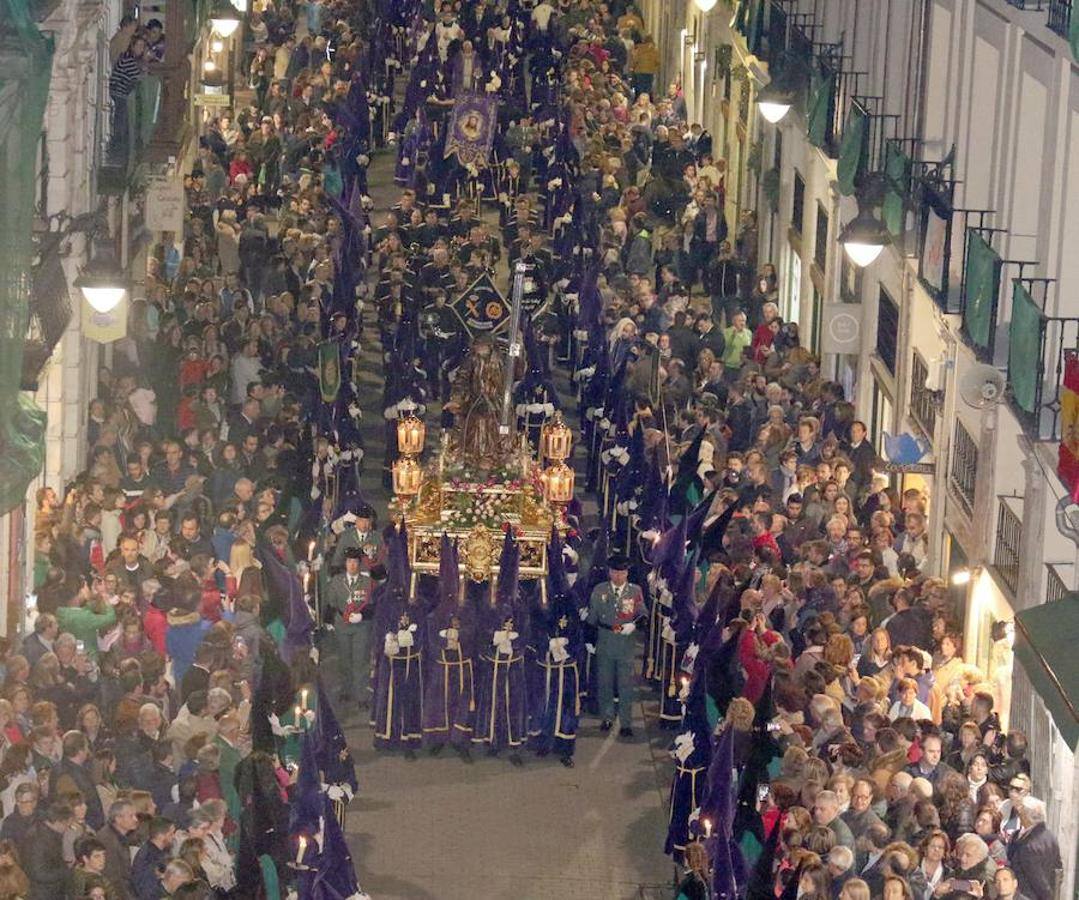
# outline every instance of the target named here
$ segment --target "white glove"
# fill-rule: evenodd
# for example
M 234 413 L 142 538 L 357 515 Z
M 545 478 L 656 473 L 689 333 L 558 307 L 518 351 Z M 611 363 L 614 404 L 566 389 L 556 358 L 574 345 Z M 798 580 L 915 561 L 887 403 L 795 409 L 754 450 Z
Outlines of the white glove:
M 311 561 L 310 566 L 311 571 L 316 572 L 320 571 L 322 567 L 324 562 L 324 556 L 320 553 Z
M 357 624 L 363 621 L 363 613 L 353 613 L 349 615 L 348 620 L 350 624 Z
M 568 653 L 565 648 L 568 643 L 568 638 L 564 637 L 557 637 L 549 639 L 549 651 L 552 658 L 557 662 L 564 662 L 568 657 Z
M 673 644 L 676 642 L 676 636 L 674 631 L 670 624 L 669 620 L 665 620 L 662 629 L 662 638 L 665 642 Z M 624 626 L 623 631 L 626 630 Z
M 335 627 L 331 624 L 325 624 L 324 627 L 327 632 L 331 632 L 335 631 Z
M 393 657 L 397 655 L 399 649 L 396 637 L 392 634 L 387 634 L 385 638 L 384 647 L 384 654 L 388 657 Z
M 406 629 L 399 630 L 397 633 L 397 643 L 399 647 L 404 648 L 410 647 L 414 645 L 414 633 L 417 627 L 414 623 Z
M 589 613 L 589 607 L 584 607 L 579 610 L 579 616 L 582 621 L 587 620 Z
M 635 623 L 629 622 L 621 626 L 620 634 L 624 636 L 632 634 L 635 631 L 636 627 Z
M 586 649 L 588 653 L 594 655 L 596 651 L 596 649 L 594 645 L 590 643 L 586 643 Z

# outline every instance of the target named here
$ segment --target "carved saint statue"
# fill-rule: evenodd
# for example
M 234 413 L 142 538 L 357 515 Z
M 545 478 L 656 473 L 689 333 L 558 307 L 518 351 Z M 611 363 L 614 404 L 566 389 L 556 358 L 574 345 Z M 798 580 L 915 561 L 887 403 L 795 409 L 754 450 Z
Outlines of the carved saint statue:
M 505 362 L 496 355 L 493 340 L 482 335 L 475 340 L 469 354 L 459 369 L 452 388 L 451 398 L 446 408 L 455 414 L 449 449 L 470 468 L 489 470 L 498 466 L 512 450 L 512 435 L 499 435 L 500 406 L 504 388 Z

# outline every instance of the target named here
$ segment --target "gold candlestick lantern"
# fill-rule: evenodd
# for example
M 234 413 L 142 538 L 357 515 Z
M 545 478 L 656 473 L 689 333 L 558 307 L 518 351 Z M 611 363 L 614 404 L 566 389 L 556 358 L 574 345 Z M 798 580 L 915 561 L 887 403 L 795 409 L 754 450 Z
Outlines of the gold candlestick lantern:
M 397 421 L 397 437 L 398 451 L 403 455 L 414 456 L 423 452 L 425 440 L 425 423 L 413 413 Z
M 556 412 L 550 422 L 544 425 L 541 432 L 541 452 L 546 459 L 561 462 L 569 458 L 572 452 L 573 436 L 571 429 L 564 423 L 560 412 Z
M 392 472 L 394 493 L 403 497 L 412 497 L 418 493 L 422 484 L 423 474 L 422 468 L 414 458 L 407 456 L 400 458 L 393 463 Z
M 574 470 L 563 462 L 559 462 L 550 466 L 544 471 L 542 479 L 545 497 L 551 504 L 565 504 L 570 502 L 573 497 L 575 475 Z

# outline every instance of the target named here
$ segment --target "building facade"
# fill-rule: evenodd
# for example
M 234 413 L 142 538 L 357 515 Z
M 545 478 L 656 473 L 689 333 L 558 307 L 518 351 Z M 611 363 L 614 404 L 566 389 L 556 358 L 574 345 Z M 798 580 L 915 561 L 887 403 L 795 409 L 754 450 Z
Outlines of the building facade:
M 680 83 L 690 117 L 712 133 L 717 156 L 727 160 L 727 216 L 732 225 L 746 209 L 757 211 L 759 233 L 758 260 L 777 266 L 782 316 L 798 323 L 803 341 L 821 355 L 823 372 L 843 384 L 885 459 L 885 435 L 913 434 L 927 450 L 920 464 L 891 475 L 895 488 L 917 488 L 929 497 L 932 569 L 951 579 L 964 623 L 964 658 L 983 667 L 993 683 L 1003 720 L 1029 734 L 1035 793 L 1049 803 L 1049 820 L 1066 858 L 1060 897 L 1074 896 L 1079 802 L 1074 705 L 1035 687 L 1029 671 L 1053 660 L 1012 665 L 1023 611 L 1056 601 L 1078 586 L 1077 544 L 1069 535 L 1068 487 L 1057 474 L 1059 439 L 1068 422 L 1061 389 L 1068 352 L 1079 346 L 1079 253 L 1079 208 L 1067 202 L 1079 186 L 1079 67 L 1066 39 L 1072 3 L 992 0 L 865 0 L 720 2 L 705 13 L 695 0 L 644 3 L 645 19 L 663 53 L 661 84 Z M 856 113 L 866 123 L 860 170 L 885 175 L 883 214 L 893 242 L 864 270 L 852 264 L 838 237 L 859 209 L 847 158 Z M 795 92 L 791 111 L 774 126 L 761 117 L 756 99 L 772 80 Z

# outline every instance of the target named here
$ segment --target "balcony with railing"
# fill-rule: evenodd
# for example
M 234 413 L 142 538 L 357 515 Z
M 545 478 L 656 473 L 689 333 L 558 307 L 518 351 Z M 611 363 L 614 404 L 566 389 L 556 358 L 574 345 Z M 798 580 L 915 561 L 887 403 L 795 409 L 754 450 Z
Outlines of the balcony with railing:
M 1073 0 L 1048 0 L 1048 12 L 1047 27 L 1063 38 L 1068 39 L 1070 35 L 1071 18 L 1073 13 Z
M 149 74 L 140 79 L 134 91 L 123 101 L 110 101 L 109 115 L 101 117 L 99 129 L 97 169 L 99 190 L 107 194 L 122 193 L 140 162 L 145 160 L 147 151 L 159 121 L 161 109 L 162 79 L 155 74 Z M 122 114 L 118 114 L 114 106 L 116 102 L 126 103 Z
M 1060 438 L 1063 424 L 1065 371 L 1071 357 L 1079 350 L 1079 318 L 1051 315 L 1058 306 L 1055 295 L 1057 284 L 1056 280 L 1041 278 L 1014 278 L 1012 282 L 1010 318 L 1008 333 L 1007 373 L 1008 397 L 1027 433 L 1035 439 L 1050 441 Z
M 919 353 L 914 352 L 912 360 L 911 374 L 910 403 L 909 407 L 911 416 L 931 440 L 935 432 L 937 413 L 937 399 L 932 392 L 926 388 L 926 382 L 928 375 L 928 366 Z
M 1050 603 L 1062 599 L 1068 594 L 1072 592 L 1071 586 L 1074 582 L 1074 571 L 1075 567 L 1073 563 L 1046 563 L 1047 576 L 1046 595 L 1046 602 Z
M 974 505 L 979 456 L 977 444 L 961 422 L 956 420 L 952 451 L 952 459 L 948 482 L 951 493 L 956 499 L 969 518 L 972 514 Z
M 1018 507 L 1023 498 L 1009 497 L 999 497 L 998 510 L 993 562 L 993 567 L 1000 580 L 1009 590 L 1014 598 L 1017 593 L 1018 587 L 1022 546 L 1022 524 L 1021 511 Z

